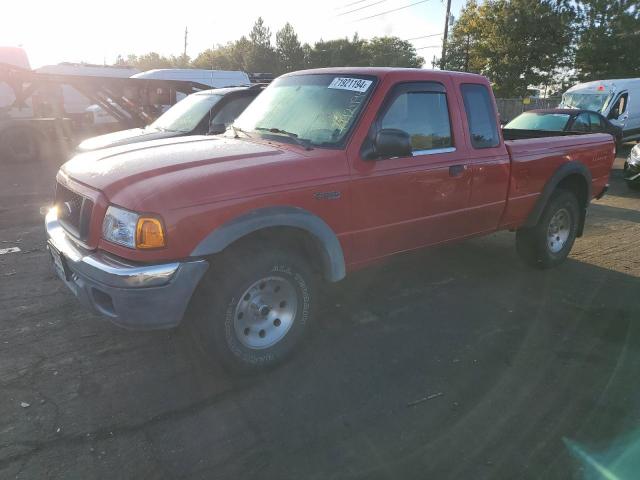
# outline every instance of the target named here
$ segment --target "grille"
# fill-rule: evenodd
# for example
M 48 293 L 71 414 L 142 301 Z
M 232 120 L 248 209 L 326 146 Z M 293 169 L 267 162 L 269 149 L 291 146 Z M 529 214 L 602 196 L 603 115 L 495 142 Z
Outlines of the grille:
M 74 236 L 83 241 L 87 239 L 89 232 L 89 227 L 93 205 L 92 201 L 72 191 L 59 183 L 56 186 L 55 202 L 58 212 L 58 218 L 64 229 Z

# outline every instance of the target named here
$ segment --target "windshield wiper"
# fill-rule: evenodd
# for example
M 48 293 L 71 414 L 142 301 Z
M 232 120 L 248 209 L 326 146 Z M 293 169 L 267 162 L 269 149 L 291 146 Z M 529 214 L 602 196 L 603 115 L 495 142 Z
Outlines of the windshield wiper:
M 232 124 L 230 124 L 229 129 L 230 127 L 233 132 L 234 136 L 234 138 L 239 138 L 238 132 L 240 132 L 244 134 L 249 138 L 251 138 L 251 135 L 246 131 L 241 128 L 236 126 Z
M 274 127 L 270 128 L 264 127 L 255 127 L 255 130 L 260 131 L 266 131 L 272 133 L 278 134 L 285 135 L 292 139 L 299 145 L 303 147 L 307 150 L 312 150 L 311 144 L 310 140 L 306 139 L 299 138 L 298 134 L 286 131 L 282 129 Z

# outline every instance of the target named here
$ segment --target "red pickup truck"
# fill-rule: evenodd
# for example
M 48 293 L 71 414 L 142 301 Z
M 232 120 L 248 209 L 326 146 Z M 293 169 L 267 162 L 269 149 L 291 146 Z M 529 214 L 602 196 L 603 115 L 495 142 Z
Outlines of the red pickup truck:
M 170 328 L 180 324 L 189 306 L 189 323 L 202 345 L 229 365 L 249 371 L 271 366 L 285 358 L 298 344 L 314 319 L 319 280 L 337 282 L 350 272 L 397 253 L 503 230 L 515 231 L 517 251 L 528 264 L 544 268 L 563 262 L 583 228 L 589 201 L 605 194 L 615 149 L 613 137 L 602 134 L 503 141 L 493 95 L 487 79 L 478 75 L 414 69 L 340 68 L 297 72 L 277 78 L 248 108 L 222 137 L 202 136 L 146 142 L 79 154 L 64 165 L 58 172 L 55 205 L 46 217 L 48 245 L 57 273 L 84 304 L 122 326 L 137 329 Z

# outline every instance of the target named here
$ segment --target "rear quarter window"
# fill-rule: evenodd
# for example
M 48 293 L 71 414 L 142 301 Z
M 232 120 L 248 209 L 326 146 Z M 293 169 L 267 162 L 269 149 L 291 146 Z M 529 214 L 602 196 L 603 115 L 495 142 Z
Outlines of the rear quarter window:
M 497 121 L 490 94 L 486 86 L 478 84 L 463 84 L 461 88 L 471 141 L 472 146 L 477 149 L 490 148 L 498 146 L 500 142 L 497 126 Z

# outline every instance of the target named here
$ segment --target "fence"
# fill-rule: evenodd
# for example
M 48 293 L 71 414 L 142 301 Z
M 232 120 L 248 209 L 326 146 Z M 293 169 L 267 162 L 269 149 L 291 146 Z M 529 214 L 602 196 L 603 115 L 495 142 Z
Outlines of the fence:
M 525 99 L 519 98 L 512 98 L 504 99 L 500 98 L 496 99 L 497 106 L 502 122 L 508 122 L 525 111 L 534 109 L 555 108 L 561 103 L 561 97 L 550 97 L 548 98 L 529 98 Z M 528 104 L 524 102 L 528 100 Z

